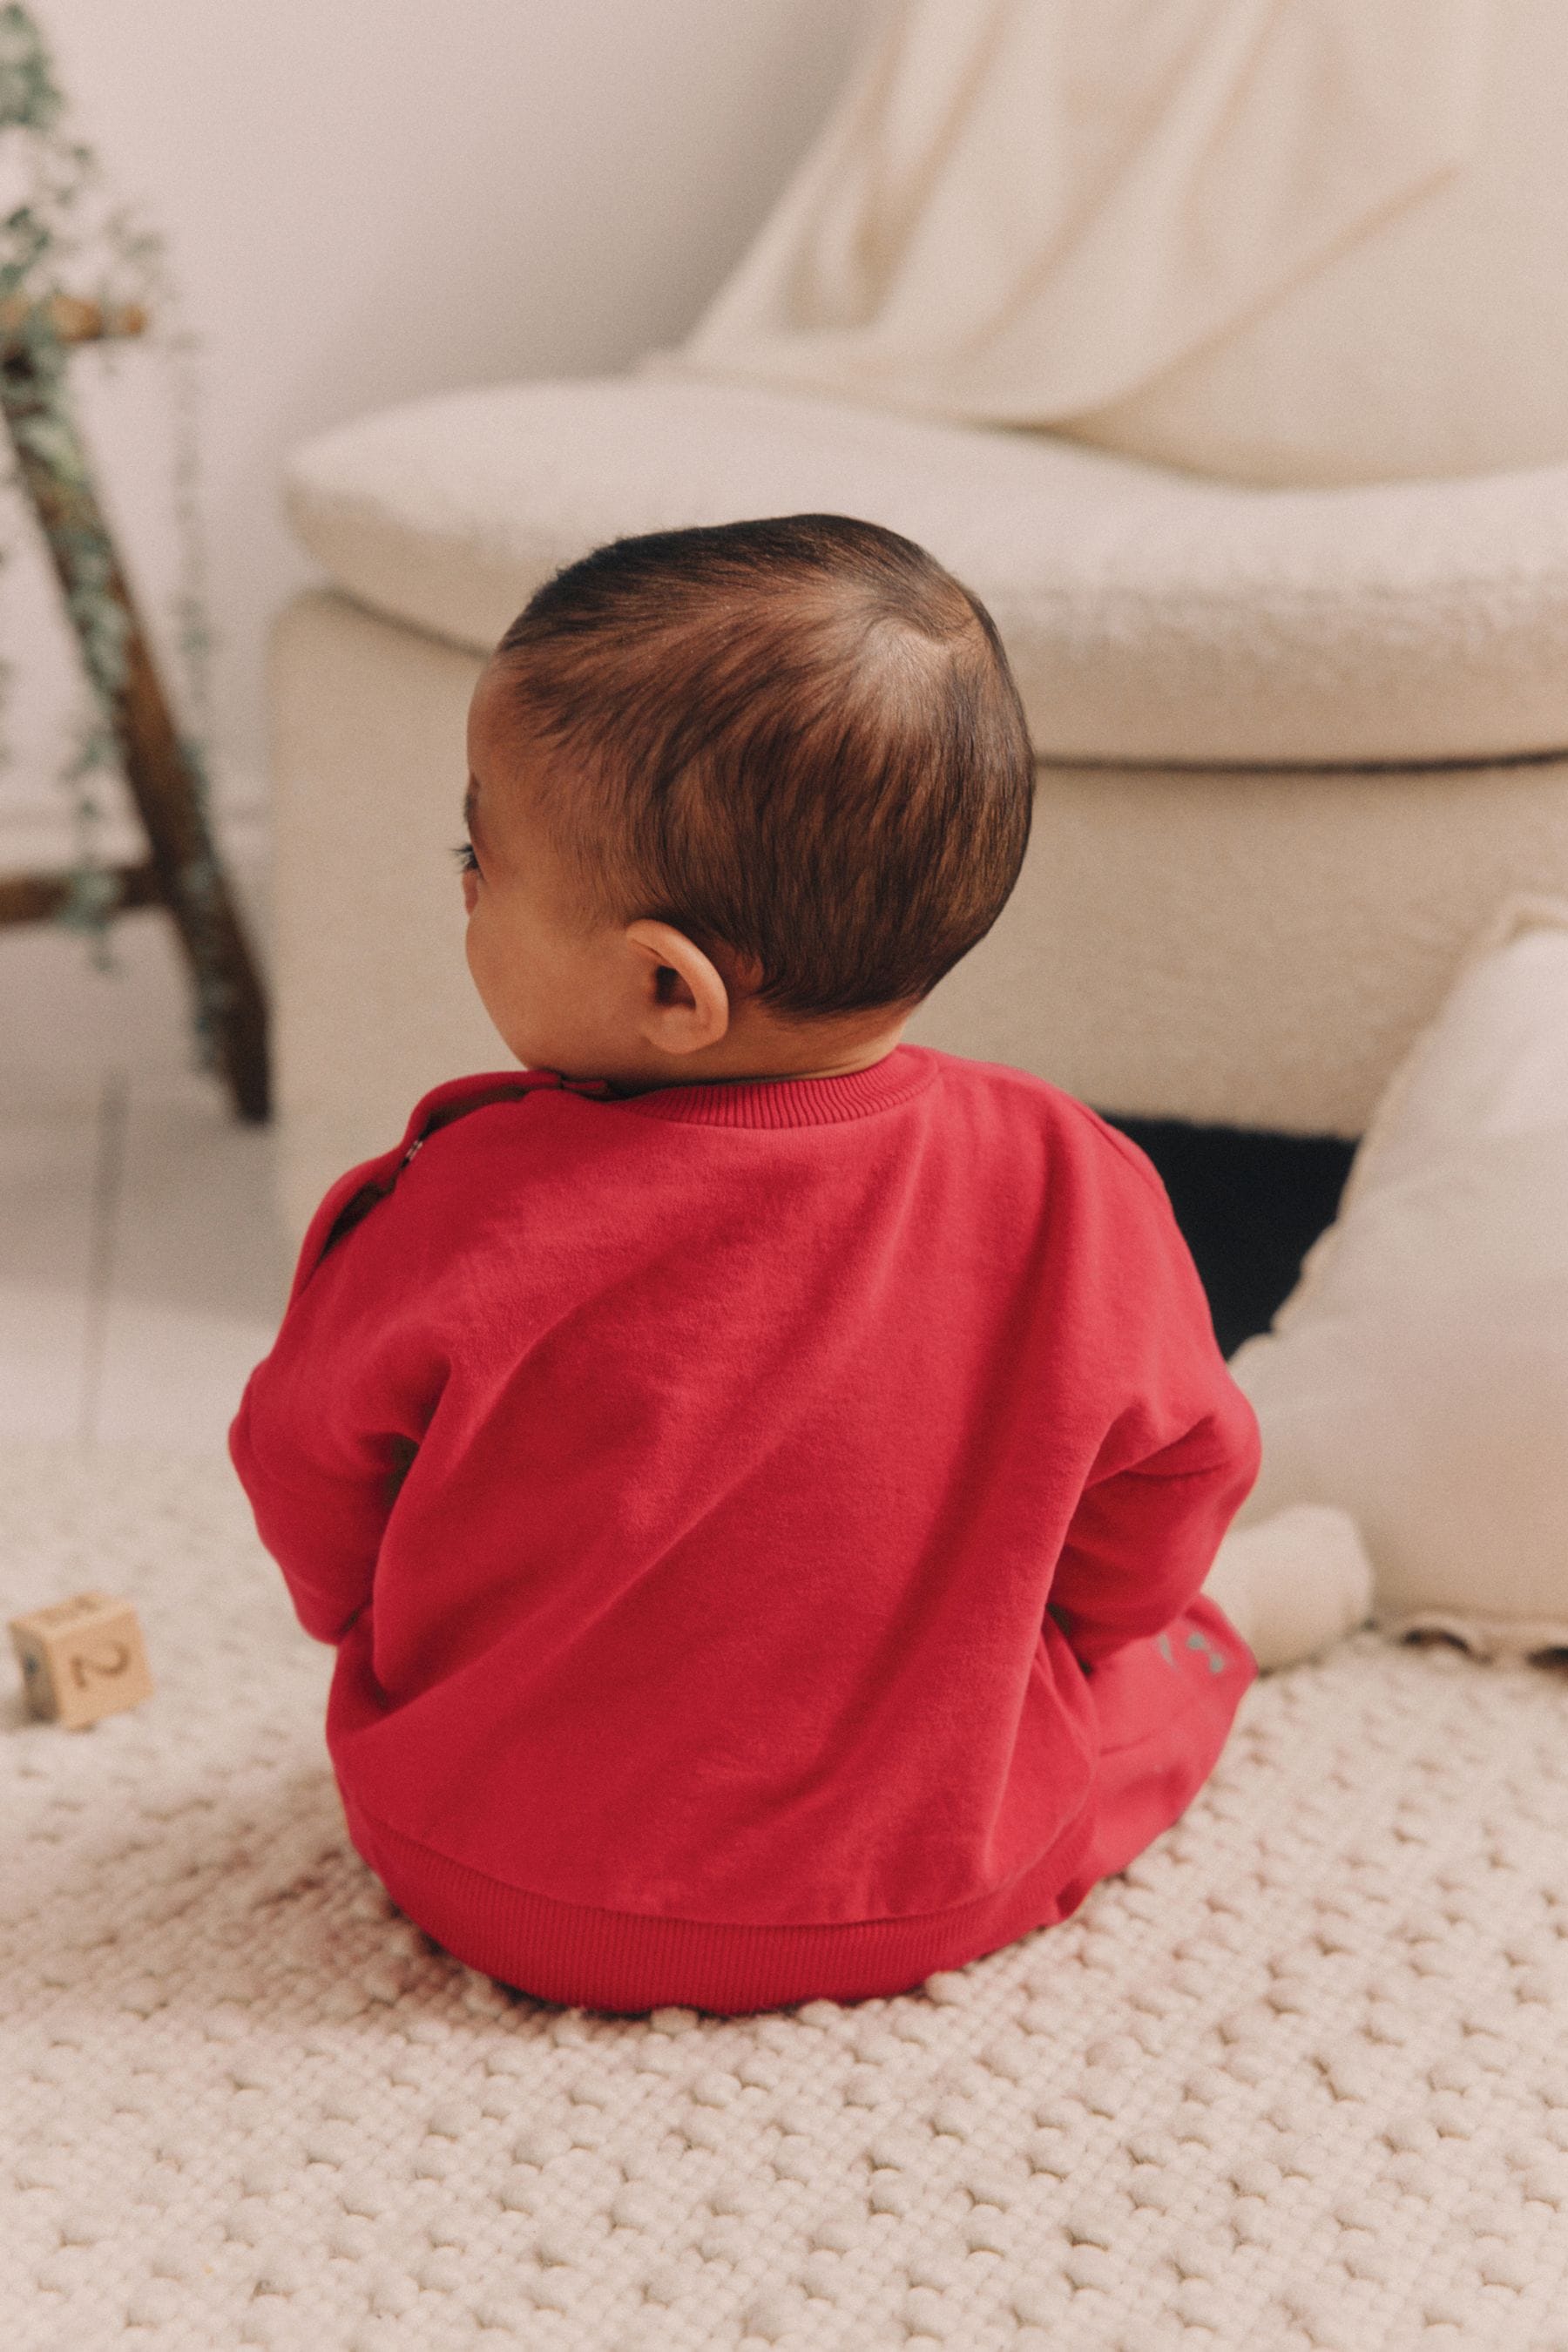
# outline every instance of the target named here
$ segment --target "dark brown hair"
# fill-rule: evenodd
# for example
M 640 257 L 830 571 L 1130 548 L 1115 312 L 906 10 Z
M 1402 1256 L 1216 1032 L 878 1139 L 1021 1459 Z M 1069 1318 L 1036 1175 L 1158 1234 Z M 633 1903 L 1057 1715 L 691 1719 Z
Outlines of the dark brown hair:
M 567 775 L 545 791 L 543 820 L 579 871 L 596 911 L 617 920 L 664 919 L 710 950 L 721 945 L 760 966 L 759 997 L 782 1013 L 811 1017 L 918 1001 L 991 928 L 1017 878 L 1028 838 L 1034 777 L 1026 719 L 995 628 L 981 603 L 916 543 L 872 523 L 834 515 L 801 515 L 628 537 L 595 551 L 541 587 L 502 640 L 497 655 L 530 736 L 563 754 Z

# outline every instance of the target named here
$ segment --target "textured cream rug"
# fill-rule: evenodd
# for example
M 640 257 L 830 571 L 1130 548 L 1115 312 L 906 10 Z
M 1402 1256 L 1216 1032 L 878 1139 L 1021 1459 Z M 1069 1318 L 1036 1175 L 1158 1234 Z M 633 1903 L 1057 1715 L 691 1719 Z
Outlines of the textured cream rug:
M 1411 2345 L 1568 2352 L 1568 1679 L 1358 1636 L 1326 1660 L 1257 1685 L 1215 1780 L 1178 1826 L 1070 1921 L 900 1999 L 726 2021 L 677 2011 L 618 2021 L 510 1998 L 442 1955 L 394 1914 L 346 1843 L 320 1733 L 329 1658 L 300 1635 L 223 1465 L 37 1450 L 0 1454 L 0 1595 L 6 1615 L 94 1584 L 135 1598 L 159 1689 L 150 1704 L 80 1735 L 26 1720 L 14 1695 L 0 1723 L 0 2341 L 8 2352 L 211 2352 L 253 2344 L 351 2352 L 515 2345 L 605 2352 L 773 2346 L 831 2352 L 936 2346 L 1012 2352 L 1400 2352 Z

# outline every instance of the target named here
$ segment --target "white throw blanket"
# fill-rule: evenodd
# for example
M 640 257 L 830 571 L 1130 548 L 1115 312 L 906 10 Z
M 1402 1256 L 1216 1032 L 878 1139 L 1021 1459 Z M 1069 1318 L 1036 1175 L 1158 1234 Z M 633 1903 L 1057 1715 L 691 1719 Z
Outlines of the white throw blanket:
M 1486 27 L 1480 0 L 903 0 L 758 238 L 684 349 L 648 364 L 830 393 L 955 418 L 1031 425 L 1072 418 L 1123 396 L 1217 336 L 1463 163 L 1471 149 Z

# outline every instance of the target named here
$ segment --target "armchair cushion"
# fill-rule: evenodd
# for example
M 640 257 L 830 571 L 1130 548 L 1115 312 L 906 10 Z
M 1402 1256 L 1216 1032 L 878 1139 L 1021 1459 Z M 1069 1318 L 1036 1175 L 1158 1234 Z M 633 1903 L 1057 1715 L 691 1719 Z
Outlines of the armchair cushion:
M 1039 434 L 932 424 L 795 394 L 647 375 L 492 386 L 405 404 L 319 436 L 294 453 L 286 481 L 291 521 L 334 583 L 372 609 L 469 648 L 488 652 L 535 587 L 563 564 L 616 535 L 772 513 L 827 509 L 864 515 L 917 538 L 981 594 L 994 613 L 1014 663 L 1039 753 L 1057 761 L 1310 765 L 1501 758 L 1568 747 L 1568 468 L 1338 489 L 1265 489 L 1211 480 Z

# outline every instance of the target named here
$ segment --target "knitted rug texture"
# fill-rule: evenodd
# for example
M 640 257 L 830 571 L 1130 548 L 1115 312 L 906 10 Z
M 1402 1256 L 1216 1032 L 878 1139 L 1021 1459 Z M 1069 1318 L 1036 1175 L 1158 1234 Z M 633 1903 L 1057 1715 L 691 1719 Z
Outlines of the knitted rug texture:
M 1552 1666 L 1503 1666 L 1359 1633 L 1326 1658 L 1256 1685 L 1215 1778 L 1182 1821 L 1073 1918 L 902 1997 L 728 2021 L 680 2010 L 621 2020 L 511 1996 L 455 1962 L 396 1914 L 348 1844 L 321 1739 L 330 1656 L 300 1634 L 224 1464 L 36 1447 L 0 1452 L 0 1595 L 7 1616 L 94 1585 L 135 1600 L 158 1687 L 151 1702 L 77 1735 L 24 1717 L 17 1681 L 0 1715 L 0 2340 L 10 2352 L 201 2352 L 249 2344 L 351 2352 L 500 2346 L 610 2352 L 773 2347 L 816 2352 L 948 2346 L 968 2352 L 1396 2352 L 1415 2345 L 1568 2352 L 1568 1681 Z

